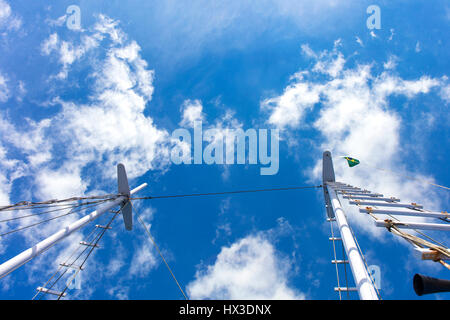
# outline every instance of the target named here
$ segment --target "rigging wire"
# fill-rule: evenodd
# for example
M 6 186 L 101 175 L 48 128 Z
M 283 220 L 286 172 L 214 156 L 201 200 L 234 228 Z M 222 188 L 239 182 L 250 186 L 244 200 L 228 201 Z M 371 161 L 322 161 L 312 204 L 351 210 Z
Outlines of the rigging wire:
M 135 211 L 139 221 L 142 225 L 146 232 L 146 233 L 165 264 L 172 277 L 185 299 L 185 300 L 189 300 L 188 298 L 182 289 L 174 274 L 168 264 L 161 252 L 155 241 L 152 236 L 149 230 L 142 219 L 140 215 Z
M 92 202 L 88 202 L 75 205 L 76 204 L 70 205 L 66 205 L 65 207 L 46 211 L 39 212 L 34 214 L 30 214 L 22 216 L 15 217 L 7 219 L 0 220 L 0 223 L 13 221 L 16 220 L 37 216 L 54 212 L 77 208 L 84 206 L 86 206 L 92 204 L 101 204 L 106 202 L 110 200 L 100 200 L 98 201 Z
M 30 207 L 42 205 L 50 205 L 59 204 L 65 202 L 71 202 L 85 200 L 90 200 L 95 199 L 102 200 L 111 200 L 116 198 L 120 196 L 120 194 L 109 194 L 105 195 L 93 196 L 77 197 L 73 197 L 60 200 L 56 199 L 45 201 L 37 202 L 23 201 L 13 204 L 5 206 L 0 207 L 0 211 L 15 210 L 22 209 L 26 209 Z M 19 209 L 14 209 L 17 208 Z
M 403 238 L 412 244 L 416 246 L 422 247 L 427 247 L 440 253 L 445 256 L 450 258 L 450 254 L 448 248 L 444 245 L 431 237 L 416 229 L 411 229 L 421 235 L 429 239 L 435 243 L 434 244 L 421 238 L 400 230 L 395 224 L 393 224 L 392 220 L 385 220 L 386 225 L 387 224 L 386 228 L 389 232 L 394 234 Z M 450 269 L 450 266 L 441 259 L 438 259 L 434 262 L 439 262 L 446 268 Z M 379 220 L 378 217 L 368 210 L 368 214 L 375 220 Z M 386 214 L 394 220 L 399 221 L 396 217 L 391 214 Z M 358 207 L 362 207 L 358 203 L 357 204 Z M 353 198 L 350 195 L 349 198 Z
M 203 196 L 224 195 L 228 194 L 251 193 L 261 192 L 278 191 L 285 191 L 290 190 L 309 189 L 320 188 L 323 186 L 308 186 L 292 187 L 278 188 L 262 189 L 246 190 L 228 191 L 222 192 L 204 193 L 182 194 L 170 195 L 154 196 L 140 197 L 130 198 L 130 200 L 147 200 L 154 199 L 173 198 L 190 197 L 199 196 Z
M 73 266 L 74 263 L 84 252 L 88 247 L 85 247 L 81 254 L 70 264 L 68 263 L 71 258 L 75 255 L 80 248 L 79 244 L 72 252 L 63 262 L 63 263 L 59 265 L 57 269 L 47 281 L 43 286 L 45 288 L 56 275 L 60 272 L 62 268 L 66 268 L 62 274 L 56 279 L 48 289 L 51 290 L 54 286 L 59 280 L 67 271 L 69 268 L 62 265 L 63 264 Z M 86 243 L 91 241 L 89 239 L 91 236 L 97 229 L 95 226 L 91 231 L 85 238 Z M 32 300 L 34 300 L 40 293 L 41 295 L 40 300 L 44 294 L 43 292 L 39 291 L 33 296 Z M 96 238 L 95 236 L 94 239 Z
M 121 211 L 123 207 L 123 205 L 120 210 L 116 211 L 115 213 L 104 229 L 102 229 L 99 236 L 95 241 L 90 248 L 90 250 L 85 258 L 71 278 L 67 282 L 65 287 L 61 293 L 60 294 L 57 300 L 60 300 L 63 296 L 65 292 L 68 288 L 70 284 L 75 278 L 82 269 L 87 260 L 90 256 L 95 248 L 96 248 L 98 243 L 102 238 L 114 220 Z
M 51 290 L 66 273 L 68 272 L 69 268 L 73 267 L 74 263 L 90 248 L 87 246 L 85 246 L 78 255 L 75 259 L 75 260 L 70 263 L 68 268 L 67 266 L 65 269 L 59 276 L 52 284 L 48 289 Z M 93 240 L 96 240 L 100 234 L 100 233 L 96 235 L 95 236 Z M 74 251 L 74 255 L 76 252 L 81 246 L 80 246 Z M 61 268 L 63 267 L 61 266 L 60 266 Z M 68 283 L 70 283 L 69 281 Z M 41 297 L 42 299 L 42 296 Z
M 333 222 L 334 221 L 330 220 L 330 225 L 332 240 L 334 256 L 334 259 L 337 260 L 337 255 L 336 250 L 334 233 L 333 226 Z M 342 297 L 340 287 L 339 274 L 339 270 L 337 262 L 335 265 L 336 270 L 337 282 L 339 298 L 339 300 L 342 300 Z
M 0 234 L 0 237 L 3 237 L 29 228 L 34 227 L 41 224 L 60 218 L 79 212 L 85 209 L 91 208 L 96 206 L 100 203 L 90 205 L 76 208 L 76 210 L 72 209 L 67 213 L 50 218 L 33 224 L 10 231 Z M 101 204 L 102 203 L 107 201 L 101 201 Z
M 346 257 L 345 250 L 343 242 L 341 243 L 342 247 L 342 251 L 344 263 L 343 262 L 344 268 L 345 280 L 347 291 L 347 299 L 350 300 L 349 286 L 348 283 L 347 268 L 345 260 Z M 337 265 L 337 260 L 336 263 Z

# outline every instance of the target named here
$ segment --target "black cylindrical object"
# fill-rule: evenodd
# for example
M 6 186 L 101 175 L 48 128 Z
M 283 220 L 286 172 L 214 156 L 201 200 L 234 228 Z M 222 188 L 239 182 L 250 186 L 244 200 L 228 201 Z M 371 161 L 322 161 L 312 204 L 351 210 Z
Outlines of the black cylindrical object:
M 414 290 L 418 296 L 423 296 L 421 295 L 441 292 L 450 292 L 450 280 L 438 279 L 418 274 L 415 274 L 413 281 Z

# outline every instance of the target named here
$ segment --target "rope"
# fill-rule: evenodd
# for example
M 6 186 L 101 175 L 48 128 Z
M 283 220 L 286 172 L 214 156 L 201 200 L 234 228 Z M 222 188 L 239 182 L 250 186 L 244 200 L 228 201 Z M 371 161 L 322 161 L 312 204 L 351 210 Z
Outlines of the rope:
M 172 277 L 179 289 L 183 296 L 184 296 L 185 300 L 189 300 L 187 296 L 185 294 L 175 276 L 165 259 L 156 243 L 151 235 L 150 231 L 149 230 L 142 219 L 141 219 L 140 215 L 136 212 L 136 214 L 140 223 L 141 223 L 146 232 L 146 233 L 156 249 L 166 266 Z
M 277 191 L 296 190 L 303 189 L 307 189 L 320 188 L 323 186 L 305 186 L 297 187 L 275 188 L 266 189 L 244 190 L 232 191 L 222 192 L 206 193 L 184 194 L 172 195 L 152 196 L 144 197 L 130 198 L 130 200 L 144 200 L 155 199 L 172 198 L 189 197 L 200 196 L 223 195 L 229 194 L 248 193 L 262 192 Z
M 333 223 L 334 222 L 330 221 L 330 225 L 332 240 L 334 256 L 334 259 L 337 260 L 337 257 L 335 245 L 335 240 L 333 228 Z M 337 262 L 335 265 L 337 279 L 337 283 L 339 289 L 340 287 L 339 274 L 339 270 Z M 342 291 L 338 290 L 339 295 L 339 299 L 342 300 L 342 297 L 341 292 Z
M 41 205 L 50 205 L 59 204 L 65 202 L 71 202 L 85 200 L 94 199 L 107 200 L 111 200 L 116 198 L 120 196 L 119 194 L 106 194 L 108 195 L 95 196 L 77 197 L 73 197 L 65 199 L 57 200 L 59 199 L 47 200 L 49 201 L 36 202 L 22 201 L 15 204 L 0 207 L 0 211 L 6 211 L 24 209 L 29 209 L 29 208 Z M 18 207 L 20 209 L 15 209 Z
M 421 238 L 402 231 L 396 226 L 392 220 L 386 219 L 385 222 L 387 224 L 386 229 L 390 232 L 396 235 L 401 237 L 409 242 L 414 245 L 418 246 L 422 248 L 427 247 L 440 253 L 450 258 L 450 254 L 447 247 L 441 243 L 437 241 L 431 237 L 419 231 L 420 230 L 412 229 L 412 230 L 418 233 L 437 244 L 434 244 Z M 435 260 L 435 262 L 440 262 L 444 266 L 450 270 L 450 265 L 446 263 L 440 259 Z M 368 213 L 374 220 L 379 220 L 378 217 L 373 214 L 369 209 Z M 386 214 L 394 220 L 401 221 L 397 219 L 397 218 L 390 214 Z M 358 203 L 357 204 L 358 207 L 362 207 Z M 407 225 L 407 223 L 404 224 Z
M 344 264 L 343 262 L 344 268 L 345 279 L 347 291 L 347 298 L 349 301 L 350 297 L 349 288 L 348 284 L 348 280 L 345 260 L 346 258 L 345 250 L 343 242 L 341 243 L 343 256 Z

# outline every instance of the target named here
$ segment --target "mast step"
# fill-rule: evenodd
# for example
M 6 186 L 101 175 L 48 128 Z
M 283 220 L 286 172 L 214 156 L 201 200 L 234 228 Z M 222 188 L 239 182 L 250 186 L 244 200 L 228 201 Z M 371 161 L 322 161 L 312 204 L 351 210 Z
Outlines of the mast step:
M 447 219 L 449 216 L 449 214 L 444 212 L 425 211 L 421 210 L 413 209 L 403 210 L 375 209 L 369 206 L 364 208 L 360 208 L 359 211 L 363 213 L 374 213 L 394 215 L 409 216 L 414 216 L 434 218 Z
M 352 196 L 344 195 L 343 198 L 346 199 L 366 200 L 378 201 L 395 202 L 399 202 L 400 200 L 400 199 L 393 197 L 381 197 L 363 196 Z
M 415 222 L 406 222 L 398 221 L 394 222 L 390 220 L 383 220 L 377 219 L 379 220 L 375 220 L 375 225 L 378 227 L 388 227 L 391 225 L 393 225 L 399 228 L 412 229 L 431 230 L 446 231 L 450 231 L 450 224 L 423 223 Z
M 356 292 L 357 290 L 357 288 L 355 287 L 336 287 L 335 286 L 334 291 L 339 292 L 339 291 L 352 292 Z
M 70 268 L 81 270 L 85 270 L 83 269 L 85 268 L 77 265 L 73 265 L 64 263 L 60 263 L 60 266 Z
M 441 253 L 435 250 L 422 248 L 415 248 L 416 253 L 418 253 L 420 259 L 425 260 L 431 260 L 435 261 L 442 260 L 450 260 L 450 259 L 448 256 Z M 446 251 L 450 253 L 450 250 L 448 250 Z
M 100 246 L 96 244 L 89 243 L 84 241 L 80 241 L 81 246 L 82 245 L 98 248 L 100 248 Z
M 402 208 L 419 209 L 423 209 L 423 206 L 419 204 L 415 203 L 407 204 L 409 203 L 396 203 L 388 202 L 384 203 L 369 201 L 350 200 L 349 203 L 352 204 L 363 206 L 370 206 L 391 207 L 398 207 Z
M 332 262 L 331 260 L 332 264 L 347 264 L 350 262 L 347 260 L 332 260 Z
M 65 297 L 68 294 L 66 293 L 59 292 L 42 287 L 38 287 L 36 290 L 43 293 L 48 294 L 59 296 Z
M 369 192 L 355 192 L 357 191 L 352 192 L 338 191 L 339 194 L 346 195 L 363 196 L 378 197 L 382 197 L 385 195 L 378 193 L 372 193 L 368 191 Z

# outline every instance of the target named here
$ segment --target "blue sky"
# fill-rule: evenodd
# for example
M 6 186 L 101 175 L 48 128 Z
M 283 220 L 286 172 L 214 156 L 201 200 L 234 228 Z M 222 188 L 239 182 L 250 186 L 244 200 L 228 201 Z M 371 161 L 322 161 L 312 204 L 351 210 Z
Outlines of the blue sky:
M 450 7 L 446 1 L 301 1 L 297 0 L 231 1 L 96 1 L 0 1 L 0 202 L 5 204 L 26 199 L 47 199 L 115 192 L 115 164 L 125 163 L 132 187 L 146 182 L 150 185 L 138 195 L 161 195 L 321 184 L 321 159 L 323 150 L 332 151 L 339 180 L 409 201 L 419 202 L 434 210 L 449 210 L 449 192 L 414 180 L 408 180 L 372 169 L 371 165 L 449 186 L 450 176 L 448 168 L 449 144 L 448 111 L 450 100 L 448 42 Z M 337 299 L 336 279 L 321 189 L 197 198 L 163 199 L 135 203 L 188 296 L 195 299 L 275 299 Z M 126 232 L 119 216 L 82 274 L 81 289 L 68 292 L 73 299 L 183 299 L 138 222 L 132 232 Z M 168 156 L 173 145 L 170 134 L 179 127 L 190 128 L 192 119 L 202 120 L 205 128 L 278 129 L 280 133 L 279 170 L 276 175 L 260 176 L 260 165 L 173 165 Z M 348 215 L 369 264 L 381 268 L 381 296 L 385 299 L 417 299 L 411 284 L 415 272 L 448 279 L 448 271 L 434 263 L 416 260 L 409 245 L 373 225 L 372 221 L 349 207 Z M 0 299 L 30 299 L 78 240 L 91 229 L 86 228 L 0 281 Z M 3 262 L 77 217 L 69 217 L 38 230 L 2 240 L 0 250 Z M 368 30 L 366 7 L 374 4 L 381 8 L 381 30 Z M 81 30 L 68 29 L 66 8 L 77 4 L 81 13 Z M 349 155 L 361 160 L 361 166 L 349 169 L 340 155 Z M 447 293 L 426 298 L 449 299 Z M 448 243 L 448 235 L 435 234 Z M 14 226 L 2 225 L 0 231 Z

